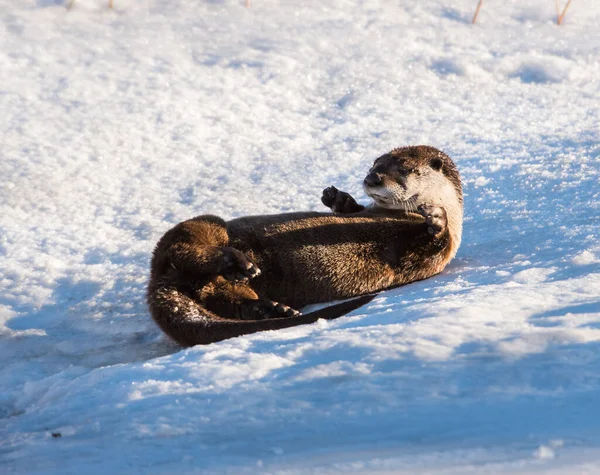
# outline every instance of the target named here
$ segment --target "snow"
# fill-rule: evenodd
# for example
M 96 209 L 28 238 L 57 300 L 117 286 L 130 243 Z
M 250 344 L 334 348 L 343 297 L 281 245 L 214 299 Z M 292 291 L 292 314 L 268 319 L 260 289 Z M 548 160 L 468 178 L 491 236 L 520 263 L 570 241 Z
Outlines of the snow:
M 600 471 L 600 271 L 600 4 L 573 1 L 562 27 L 554 23 L 554 1 L 485 2 L 476 25 L 470 24 L 476 1 L 421 2 L 254 0 L 248 9 L 238 0 L 183 2 L 116 0 L 112 11 L 101 0 L 78 0 L 68 13 L 60 0 L 0 0 L 0 111 L 2 115 L 0 167 L 0 467 L 2 473 L 394 473 L 596 473 Z M 381 294 L 370 304 L 339 320 L 247 336 L 185 351 L 168 341 L 150 320 L 144 301 L 150 254 L 156 241 L 171 225 L 197 214 L 212 213 L 225 217 L 321 208 L 320 191 L 331 184 L 365 200 L 360 183 L 373 158 L 396 146 L 420 143 L 437 146 L 454 158 L 464 179 L 466 216 L 462 248 L 442 275 Z

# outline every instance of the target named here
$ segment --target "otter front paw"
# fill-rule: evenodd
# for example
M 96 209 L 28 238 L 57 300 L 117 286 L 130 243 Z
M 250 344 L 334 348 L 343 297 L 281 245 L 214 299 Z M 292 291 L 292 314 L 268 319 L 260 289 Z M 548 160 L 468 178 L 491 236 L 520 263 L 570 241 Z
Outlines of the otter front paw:
M 222 254 L 219 272 L 220 275 L 227 280 L 234 282 L 243 282 L 258 276 L 261 272 L 259 268 L 243 253 L 233 248 L 226 247 L 221 250 Z
M 296 317 L 301 315 L 300 312 L 286 305 L 268 300 L 261 300 L 255 302 L 251 307 L 251 312 L 250 314 L 252 319 L 267 319 L 289 317 Z
M 424 217 L 428 227 L 427 229 L 428 233 L 436 237 L 445 231 L 447 226 L 447 218 L 445 209 L 441 207 L 433 205 L 422 204 L 417 207 L 417 212 Z
M 332 186 L 330 186 L 324 190 L 321 199 L 322 203 L 333 211 L 339 213 L 353 213 L 358 212 L 364 209 L 364 206 L 358 204 L 350 194 L 341 191 Z

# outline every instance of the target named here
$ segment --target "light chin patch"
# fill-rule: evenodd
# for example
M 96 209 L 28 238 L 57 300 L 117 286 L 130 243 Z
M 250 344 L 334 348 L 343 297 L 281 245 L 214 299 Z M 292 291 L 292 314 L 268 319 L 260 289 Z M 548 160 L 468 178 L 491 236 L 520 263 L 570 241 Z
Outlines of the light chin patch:
M 377 199 L 374 198 L 374 200 L 378 207 L 389 209 L 394 209 L 392 203 L 388 202 L 389 201 L 384 201 Z
M 392 187 L 384 186 L 373 190 L 367 187 L 363 187 L 366 194 L 374 201 L 377 206 L 385 209 L 410 211 L 415 208 L 414 203 L 419 195 L 418 192 L 406 198 L 407 192 L 401 187 L 397 185 Z

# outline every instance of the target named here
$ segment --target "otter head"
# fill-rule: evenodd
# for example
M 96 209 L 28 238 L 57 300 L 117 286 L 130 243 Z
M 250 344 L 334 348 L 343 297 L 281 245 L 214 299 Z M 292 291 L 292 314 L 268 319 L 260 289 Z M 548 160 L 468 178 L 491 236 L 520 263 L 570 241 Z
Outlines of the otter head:
M 461 242 L 463 211 L 463 196 L 459 173 L 449 156 L 433 147 L 420 145 L 398 148 L 376 159 L 363 183 L 364 192 L 374 200 L 374 207 L 411 212 L 415 212 L 420 204 L 443 206 L 447 214 L 449 231 L 453 241 L 453 255 Z

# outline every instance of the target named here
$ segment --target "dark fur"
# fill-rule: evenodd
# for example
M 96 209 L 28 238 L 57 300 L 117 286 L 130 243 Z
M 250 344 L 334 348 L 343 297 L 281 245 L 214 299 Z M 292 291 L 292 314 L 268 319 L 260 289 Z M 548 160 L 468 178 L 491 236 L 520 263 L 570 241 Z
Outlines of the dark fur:
M 338 214 L 306 212 L 238 218 L 227 222 L 215 216 L 200 216 L 178 224 L 160 239 L 153 254 L 148 292 L 148 303 L 152 316 L 165 333 L 182 345 L 205 344 L 244 334 L 314 322 L 318 318 L 334 318 L 364 303 L 367 299 L 341 304 L 332 310 L 302 316 L 290 307 L 298 308 L 311 304 L 355 297 L 395 287 L 432 276 L 443 269 L 451 257 L 452 238 L 447 229 L 445 211 L 442 207 L 421 206 L 419 214 L 359 205 L 348 195 L 331 188 L 324 191 L 323 202 Z M 397 149 L 377 159 L 372 169 L 387 179 L 395 179 L 399 164 L 416 172 L 423 167 L 439 167 L 455 186 L 462 202 L 460 179 L 453 163 L 446 155 L 431 147 L 420 146 Z

